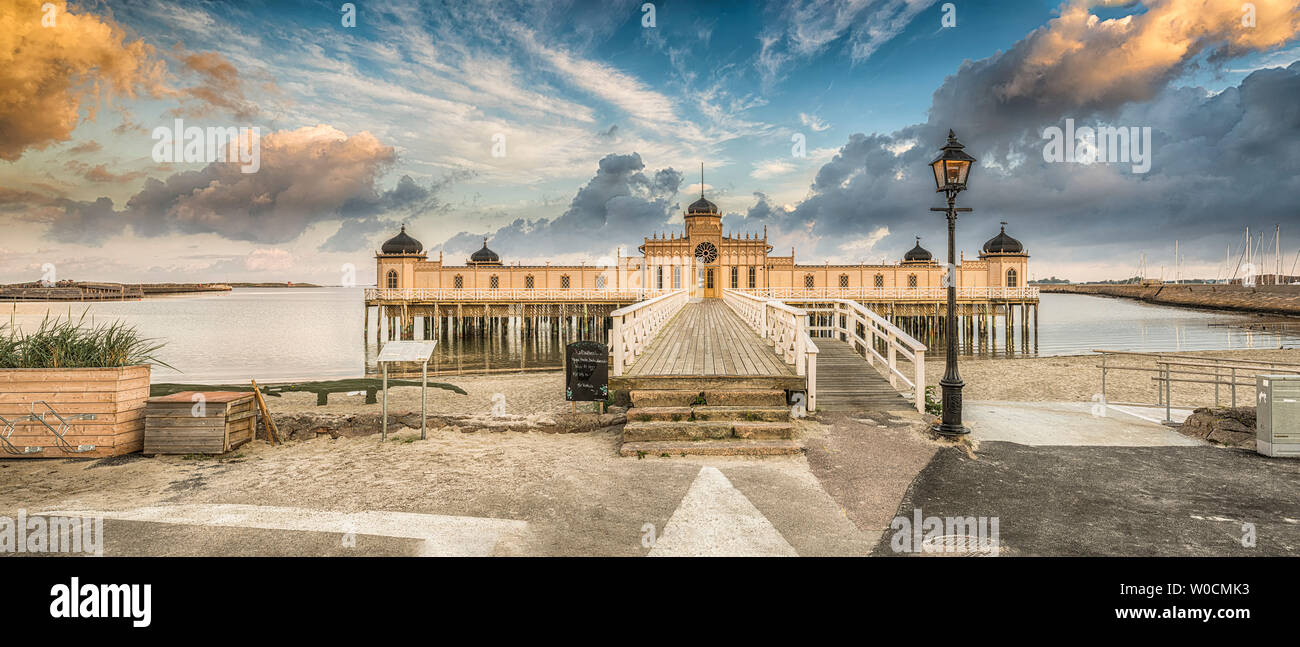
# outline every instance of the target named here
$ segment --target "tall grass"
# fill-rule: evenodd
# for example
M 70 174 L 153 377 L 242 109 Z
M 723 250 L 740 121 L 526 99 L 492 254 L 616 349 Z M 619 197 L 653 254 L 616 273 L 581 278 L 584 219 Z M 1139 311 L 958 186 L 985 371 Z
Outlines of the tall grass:
M 135 328 L 117 321 L 107 324 L 86 323 L 84 311 L 75 321 L 71 315 L 65 318 L 46 316 L 34 331 L 26 332 L 18 329 L 12 322 L 0 325 L 0 368 L 54 368 L 119 367 L 147 363 L 171 367 L 157 358 L 155 353 L 164 346 L 152 339 L 142 337 Z

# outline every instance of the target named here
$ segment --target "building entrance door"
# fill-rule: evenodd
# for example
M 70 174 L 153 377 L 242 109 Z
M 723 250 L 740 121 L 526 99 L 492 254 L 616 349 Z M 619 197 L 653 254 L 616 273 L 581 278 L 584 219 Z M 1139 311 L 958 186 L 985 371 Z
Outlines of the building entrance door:
M 695 296 L 706 298 L 717 298 L 721 296 L 717 286 L 717 280 L 716 269 L 712 267 L 700 267 L 697 272 L 697 278 Z

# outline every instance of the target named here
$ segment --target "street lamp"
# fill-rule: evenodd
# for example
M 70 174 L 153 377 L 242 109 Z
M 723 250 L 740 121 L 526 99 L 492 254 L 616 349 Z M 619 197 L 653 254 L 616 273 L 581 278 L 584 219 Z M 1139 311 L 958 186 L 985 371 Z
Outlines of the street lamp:
M 947 141 L 938 157 L 931 163 L 938 192 L 946 193 L 947 207 L 931 208 L 931 211 L 945 212 L 947 216 L 948 233 L 947 308 L 945 331 L 946 342 L 946 371 L 940 382 L 942 393 L 942 422 L 931 429 L 937 433 L 946 436 L 957 436 L 969 433 L 969 429 L 963 426 L 961 418 L 962 398 L 961 391 L 964 385 L 959 373 L 957 356 L 956 289 L 955 226 L 958 212 L 971 212 L 971 208 L 959 208 L 955 206 L 956 194 L 966 188 L 968 176 L 975 159 L 964 152 L 964 148 L 956 138 L 954 132 L 950 129 Z

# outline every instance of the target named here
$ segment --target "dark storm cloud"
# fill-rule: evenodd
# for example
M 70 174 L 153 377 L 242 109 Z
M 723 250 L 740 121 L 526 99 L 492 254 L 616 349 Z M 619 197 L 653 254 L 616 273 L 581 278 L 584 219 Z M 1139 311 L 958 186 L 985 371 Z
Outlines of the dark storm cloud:
M 670 168 L 647 174 L 640 154 L 632 153 L 627 155 L 611 154 L 601 159 L 596 175 L 578 191 L 567 210 L 556 219 L 517 220 L 490 234 L 490 246 L 497 252 L 515 259 L 525 258 L 538 259 L 549 253 L 589 252 L 594 249 L 639 241 L 648 232 L 661 228 L 676 210 L 676 196 L 683 178 L 682 174 Z M 482 235 L 462 231 L 441 245 L 448 253 L 473 252 L 482 244 Z
M 959 231 L 959 247 L 972 251 L 995 232 L 997 220 L 1012 220 L 1010 230 L 1030 245 L 1067 255 L 1087 244 L 1094 259 L 1097 245 L 1122 256 L 1160 236 L 1202 242 L 1187 253 L 1222 259 L 1223 244 L 1247 222 L 1298 222 L 1289 200 L 1296 190 L 1300 134 L 1300 64 L 1253 72 L 1240 85 L 1213 96 L 1202 89 L 1169 87 L 1200 55 L 1213 62 L 1248 51 L 1266 49 L 1294 38 L 1300 19 L 1281 12 L 1271 13 L 1269 33 L 1240 30 L 1237 7 L 1209 13 L 1201 3 L 1167 0 L 1149 3 L 1149 11 L 1120 22 L 1091 20 L 1083 1 L 1063 7 L 1063 15 L 1007 50 L 980 61 L 968 61 L 935 92 L 927 121 L 889 134 L 855 134 L 817 174 L 806 199 L 791 212 L 772 212 L 761 198 L 751 211 L 787 232 L 807 231 L 815 241 L 815 255 L 834 255 L 843 239 L 859 237 L 883 224 L 892 232 L 881 247 L 902 252 L 915 234 L 934 237 L 944 230 L 942 216 L 927 210 L 940 205 L 927 164 L 936 155 L 950 128 L 980 161 L 962 203 L 976 208 Z M 1152 128 L 1154 166 L 1148 174 L 1133 173 L 1128 164 L 1068 164 L 1043 162 L 1044 127 L 1063 126 L 1066 118 L 1081 126 L 1109 125 Z M 1181 30 L 1187 47 L 1176 56 L 1168 56 L 1169 30 Z M 1259 11 L 1284 8 L 1285 3 L 1265 3 Z

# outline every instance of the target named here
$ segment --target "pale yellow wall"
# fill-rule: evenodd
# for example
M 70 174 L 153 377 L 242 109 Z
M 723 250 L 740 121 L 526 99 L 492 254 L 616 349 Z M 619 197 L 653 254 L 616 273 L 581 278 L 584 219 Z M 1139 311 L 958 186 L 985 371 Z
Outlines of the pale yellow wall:
M 690 287 L 695 279 L 693 272 L 695 246 L 706 239 L 719 248 L 716 279 L 719 288 L 730 288 L 731 267 L 737 267 L 739 288 L 748 288 L 748 268 L 755 267 L 756 287 L 804 287 L 804 275 L 813 274 L 815 288 L 839 287 L 839 275 L 847 274 L 849 288 L 874 287 L 874 278 L 878 273 L 884 276 L 884 287 L 907 287 L 909 274 L 917 275 L 917 287 L 942 287 L 943 268 L 937 263 L 910 265 L 806 265 L 794 263 L 794 256 L 771 256 L 765 238 L 724 238 L 716 219 L 693 217 L 689 222 L 687 235 L 645 239 L 643 257 L 619 257 L 614 267 L 583 266 L 444 266 L 440 260 L 430 261 L 412 257 L 377 257 L 377 285 L 387 288 L 386 275 L 391 268 L 399 272 L 399 288 L 453 288 L 455 275 L 462 275 L 465 289 L 488 289 L 492 275 L 499 276 L 499 289 L 524 289 L 528 274 L 534 277 L 534 289 L 561 289 L 561 276 L 570 276 L 570 289 L 597 288 L 597 276 L 606 275 L 606 288 L 641 288 L 644 276 L 645 287 L 656 288 L 656 267 L 664 267 L 664 288 L 672 288 L 673 266 L 681 266 L 682 287 Z M 963 260 L 958 273 L 960 287 L 1006 286 L 1007 269 L 1017 270 L 1017 287 L 1024 287 L 1028 281 L 1027 256 L 994 256 Z

